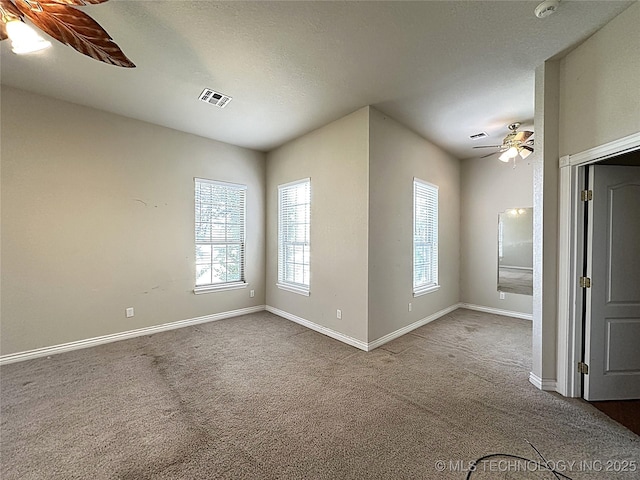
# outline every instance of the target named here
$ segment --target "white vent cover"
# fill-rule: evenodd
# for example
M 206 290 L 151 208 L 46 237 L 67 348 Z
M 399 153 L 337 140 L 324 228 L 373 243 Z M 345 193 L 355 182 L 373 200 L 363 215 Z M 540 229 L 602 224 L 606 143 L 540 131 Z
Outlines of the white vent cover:
M 205 88 L 199 96 L 199 100 L 211 104 L 220 108 L 224 108 L 232 99 L 232 97 L 215 91 L 211 89 Z
M 483 138 L 488 137 L 488 134 L 485 132 L 479 132 L 479 133 L 471 135 L 470 136 L 469 138 L 473 140 L 475 140 Z

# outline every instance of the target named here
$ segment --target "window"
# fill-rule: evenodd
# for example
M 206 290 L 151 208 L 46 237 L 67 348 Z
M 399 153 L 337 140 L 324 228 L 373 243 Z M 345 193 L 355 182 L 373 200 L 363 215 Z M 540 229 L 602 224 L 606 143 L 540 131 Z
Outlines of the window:
M 244 279 L 245 231 L 245 208 L 246 186 L 195 178 L 195 224 L 196 270 L 195 293 L 205 293 L 211 291 L 245 286 Z
M 305 295 L 309 295 L 310 277 L 310 209 L 311 195 L 310 178 L 279 186 L 278 191 L 278 208 L 279 216 L 278 239 L 278 287 Z
M 413 240 L 413 291 L 415 297 L 438 289 L 438 187 L 434 185 L 414 178 L 414 217 Z

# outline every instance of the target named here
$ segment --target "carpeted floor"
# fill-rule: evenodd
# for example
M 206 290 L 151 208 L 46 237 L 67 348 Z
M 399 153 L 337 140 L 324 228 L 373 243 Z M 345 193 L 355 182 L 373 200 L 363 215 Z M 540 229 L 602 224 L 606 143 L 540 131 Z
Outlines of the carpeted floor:
M 460 309 L 371 352 L 365 353 L 266 312 L 153 335 L 1 367 L 1 479 L 418 479 L 548 479 L 640 479 L 640 438 L 586 403 L 537 390 L 527 380 L 530 369 L 531 322 Z M 507 456 L 488 457 L 469 473 L 470 462 L 489 454 L 506 454 L 541 461 L 527 439 L 564 477 Z

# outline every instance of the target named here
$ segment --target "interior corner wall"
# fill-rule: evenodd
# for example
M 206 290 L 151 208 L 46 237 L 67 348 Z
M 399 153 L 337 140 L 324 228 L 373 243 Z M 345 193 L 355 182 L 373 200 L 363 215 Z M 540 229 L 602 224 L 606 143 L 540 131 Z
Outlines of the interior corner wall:
M 558 207 L 558 158 L 579 153 L 625 137 L 640 131 L 640 57 L 638 53 L 640 49 L 640 1 L 633 4 L 559 61 L 547 62 L 536 69 L 536 128 L 541 121 L 545 126 L 545 134 L 551 135 L 551 142 L 542 139 L 545 152 L 555 150 L 555 161 L 540 161 L 534 172 L 534 182 L 539 186 L 534 196 L 538 210 L 551 218 L 540 218 L 536 220 L 540 225 L 537 236 L 534 228 L 534 295 L 540 295 L 539 304 L 534 304 L 534 319 L 532 373 L 543 379 L 557 376 L 560 383 L 556 388 L 564 394 L 572 391 L 565 374 L 575 368 L 567 354 L 570 345 L 557 345 L 556 334 L 557 329 L 555 312 L 558 308 L 556 291 L 559 274 L 568 276 L 569 272 L 558 272 L 556 261 L 558 253 L 557 217 Z M 563 266 L 569 264 L 569 259 L 562 257 L 558 263 Z M 557 358 L 558 365 L 550 365 L 550 359 Z M 540 284 L 536 291 L 536 275 Z M 540 139 L 536 129 L 536 143 Z
M 267 216 L 266 294 L 267 305 L 362 342 L 367 342 L 368 175 L 369 139 L 369 106 L 355 112 L 294 140 L 267 154 Z M 277 288 L 278 185 L 309 177 L 311 180 L 311 265 L 310 296 L 305 296 Z M 337 319 L 337 309 L 342 310 L 342 319 Z
M 533 259 L 534 267 L 533 304 L 532 362 L 532 377 L 543 386 L 554 384 L 557 378 L 556 368 L 557 348 L 558 251 L 559 165 L 559 61 L 548 61 L 537 67 L 535 73 L 535 105 L 536 149 L 530 157 L 533 165 L 534 229 Z
M 461 286 L 461 302 L 480 306 L 532 315 L 532 296 L 509 293 L 505 293 L 505 299 L 500 300 L 497 288 L 498 249 L 498 214 L 508 209 L 533 207 L 533 170 L 531 162 L 527 160 L 518 160 L 515 169 L 512 162 L 506 163 L 499 161 L 496 154 L 490 157 L 463 160 L 461 164 Z
M 1 330 L 3 355 L 264 304 L 265 154 L 92 109 L 3 86 L 1 111 L 2 225 L 1 252 Z M 247 248 L 246 279 L 250 286 L 246 289 L 194 295 L 194 177 L 247 184 Z M 125 307 L 135 307 L 135 317 L 125 319 Z M 250 299 L 249 288 L 255 290 L 255 297 Z
M 393 119 L 372 108 L 370 112 L 369 185 L 369 342 L 373 341 L 428 317 L 459 302 L 460 238 L 460 161 L 408 129 Z M 414 298 L 412 280 L 413 184 L 414 177 L 439 186 L 439 282 L 441 286 L 439 290 Z M 408 305 L 411 301 L 413 310 L 408 312 Z
M 640 131 L 640 27 L 640 2 L 635 2 L 628 8 L 565 57 L 560 62 L 560 156 L 575 154 L 610 142 Z

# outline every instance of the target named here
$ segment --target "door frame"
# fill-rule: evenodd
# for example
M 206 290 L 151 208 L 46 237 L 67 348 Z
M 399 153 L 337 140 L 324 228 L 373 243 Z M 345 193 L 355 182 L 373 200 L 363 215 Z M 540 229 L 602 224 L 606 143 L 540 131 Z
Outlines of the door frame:
M 583 244 L 584 238 L 584 203 L 579 201 L 579 192 L 583 189 L 586 166 L 629 152 L 640 150 L 640 132 L 573 155 L 562 156 L 559 160 L 560 173 L 559 178 L 558 255 L 557 356 L 557 379 L 556 390 L 561 394 L 568 397 L 580 397 L 582 379 L 576 365 L 581 360 L 583 335 L 582 316 L 583 311 L 582 300 L 583 293 L 578 280 L 581 275 L 582 263 L 584 252 Z

